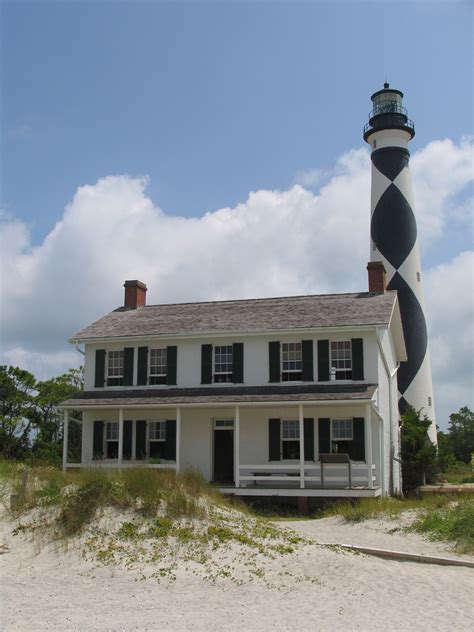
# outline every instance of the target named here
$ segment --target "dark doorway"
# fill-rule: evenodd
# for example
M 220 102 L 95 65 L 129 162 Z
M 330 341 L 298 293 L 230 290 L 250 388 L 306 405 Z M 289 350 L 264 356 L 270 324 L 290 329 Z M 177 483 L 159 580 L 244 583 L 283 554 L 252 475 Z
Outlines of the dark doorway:
M 214 429 L 214 482 L 225 484 L 234 484 L 234 434 L 233 429 Z

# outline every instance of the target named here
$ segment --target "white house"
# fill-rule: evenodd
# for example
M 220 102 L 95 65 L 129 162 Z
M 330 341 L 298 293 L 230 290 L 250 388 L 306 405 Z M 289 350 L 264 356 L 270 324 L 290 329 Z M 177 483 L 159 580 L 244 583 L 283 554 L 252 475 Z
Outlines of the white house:
M 64 467 L 117 467 L 136 466 L 177 469 L 195 468 L 225 492 L 243 496 L 354 497 L 385 495 L 398 492 L 401 486 L 398 456 L 399 420 L 397 401 L 397 367 L 407 358 L 396 291 L 385 290 L 385 271 L 382 263 L 369 263 L 369 292 L 341 294 L 146 306 L 146 286 L 138 281 L 125 281 L 125 304 L 71 337 L 71 343 L 85 345 L 85 391 L 75 398 L 62 403 L 65 417 Z M 82 411 L 82 463 L 67 464 L 67 437 L 73 411 Z

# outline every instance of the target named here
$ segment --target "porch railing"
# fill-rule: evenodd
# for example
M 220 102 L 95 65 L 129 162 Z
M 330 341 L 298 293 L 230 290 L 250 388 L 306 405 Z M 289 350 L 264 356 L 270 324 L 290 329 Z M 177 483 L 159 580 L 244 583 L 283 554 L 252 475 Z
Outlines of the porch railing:
M 162 463 L 150 463 L 145 460 L 123 460 L 120 462 L 116 459 L 100 459 L 85 463 L 67 463 L 67 468 L 98 468 L 115 469 L 136 468 L 159 469 L 169 469 L 176 470 L 176 462 Z
M 361 487 L 373 488 L 376 483 L 376 465 L 372 464 L 369 475 L 369 466 L 365 463 L 350 462 L 349 469 L 346 464 L 336 463 L 318 463 L 305 463 L 303 477 L 300 464 L 243 464 L 239 465 L 239 482 L 241 487 L 253 486 L 272 487 L 295 487 L 331 489 Z

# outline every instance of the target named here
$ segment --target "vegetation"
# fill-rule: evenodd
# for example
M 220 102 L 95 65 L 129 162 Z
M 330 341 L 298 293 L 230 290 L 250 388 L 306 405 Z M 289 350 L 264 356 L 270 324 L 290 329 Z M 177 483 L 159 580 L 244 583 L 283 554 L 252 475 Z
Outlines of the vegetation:
M 461 471 L 465 470 L 469 471 L 472 457 L 474 450 L 474 414 L 466 405 L 456 413 L 451 414 L 447 433 L 438 430 L 438 449 L 439 467 L 442 472 Z
M 392 498 L 373 498 L 361 499 L 356 502 L 346 501 L 334 504 L 322 513 L 322 517 L 341 516 L 346 522 L 358 522 L 375 518 L 396 518 L 404 512 L 410 511 L 415 513 L 414 521 L 406 530 L 426 534 L 430 539 L 453 542 L 456 551 L 463 553 L 474 553 L 474 498 L 460 495 L 434 495 L 430 494 L 422 497 L 414 497 L 402 499 Z
M 437 451 L 435 445 L 429 440 L 428 430 L 433 422 L 425 415 L 421 416 L 421 411 L 416 411 L 413 407 L 409 406 L 401 418 L 401 441 L 400 454 L 402 469 L 403 488 L 405 493 L 411 493 L 418 487 L 426 482 L 434 482 L 437 472 Z
M 454 542 L 456 551 L 463 553 L 474 553 L 474 500 L 471 498 L 460 499 L 430 511 L 423 511 L 420 516 L 414 523 L 410 529 L 420 533 L 426 533 L 430 539 Z
M 205 482 L 201 475 L 193 471 L 176 474 L 172 471 L 139 468 L 110 471 L 97 469 L 81 470 L 66 473 L 50 467 L 29 467 L 19 464 L 5 471 L 4 504 L 8 503 L 12 491 L 14 500 L 12 513 L 17 522 L 15 534 L 24 533 L 36 538 L 46 538 L 65 543 L 78 542 L 86 555 L 106 564 L 120 564 L 148 569 L 152 577 L 173 579 L 178 560 L 191 564 L 194 571 L 212 580 L 223 577 L 242 583 L 258 578 L 265 578 L 265 560 L 293 553 L 296 546 L 307 541 L 293 533 L 252 515 L 246 507 L 222 495 Z M 228 553 L 232 547 L 231 559 L 244 561 L 245 577 L 233 575 Z
M 45 381 L 37 381 L 31 373 L 17 367 L 1 365 L 0 370 L 0 454 L 4 458 L 56 464 L 60 462 L 62 451 L 63 427 L 62 415 L 57 410 L 57 405 L 83 389 L 83 378 L 82 369 L 71 369 L 65 374 Z M 80 425 L 71 423 L 70 432 L 71 459 L 77 458 L 80 448 Z M 74 413 L 73 417 L 78 417 L 79 413 Z

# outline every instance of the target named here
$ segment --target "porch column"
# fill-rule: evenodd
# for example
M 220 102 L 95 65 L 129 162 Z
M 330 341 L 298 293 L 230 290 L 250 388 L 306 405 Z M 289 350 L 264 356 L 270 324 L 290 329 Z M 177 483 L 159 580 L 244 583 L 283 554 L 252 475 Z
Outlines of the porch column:
M 234 449 L 235 453 L 234 462 L 234 479 L 236 488 L 240 487 L 240 409 L 238 405 L 235 408 L 234 420 L 235 432 L 235 444 Z
M 122 465 L 123 455 L 123 428 L 124 426 L 123 409 L 119 407 L 119 430 L 118 453 L 118 466 L 120 469 Z
M 63 441 L 63 449 L 62 468 L 65 472 L 67 468 L 68 444 L 68 440 L 69 420 L 69 411 L 66 409 L 64 412 Z
M 176 407 L 176 454 L 175 458 L 176 462 L 176 467 L 175 467 L 177 474 L 180 470 L 180 453 L 181 431 L 181 411 L 180 407 Z
M 299 426 L 300 448 L 300 488 L 305 488 L 305 479 L 304 481 L 305 473 L 304 445 L 304 421 L 303 406 L 301 403 L 299 406 Z
M 371 408 L 370 404 L 366 404 L 365 425 L 365 445 L 366 459 L 368 470 L 368 488 L 373 490 L 372 467 L 373 463 L 372 446 L 372 423 Z

